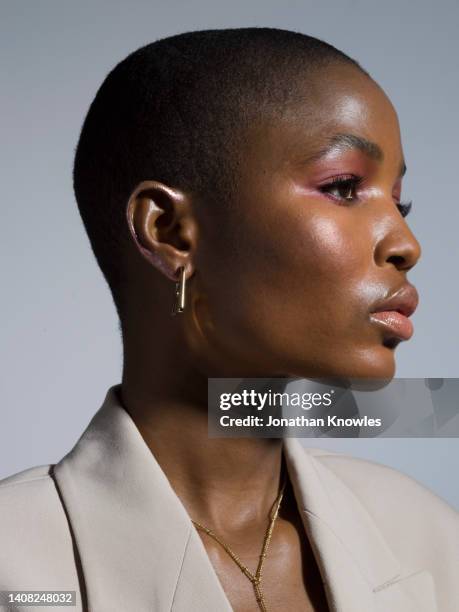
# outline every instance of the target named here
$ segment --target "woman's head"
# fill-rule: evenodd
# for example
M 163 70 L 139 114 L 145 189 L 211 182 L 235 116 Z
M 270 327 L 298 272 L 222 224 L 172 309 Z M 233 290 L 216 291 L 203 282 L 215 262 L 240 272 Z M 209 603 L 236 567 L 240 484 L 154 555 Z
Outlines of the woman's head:
M 96 256 L 112 288 L 125 331 L 155 329 L 156 338 L 178 338 L 185 352 L 208 375 L 392 377 L 394 370 L 394 348 L 400 339 L 387 326 L 370 319 L 370 312 L 406 284 L 406 273 L 419 259 L 420 247 L 402 217 L 407 211 L 400 207 L 401 179 L 405 167 L 397 115 L 384 92 L 357 63 L 325 43 L 300 34 L 276 30 L 249 28 L 184 34 L 158 47 L 148 46 L 121 63 L 102 86 L 86 120 L 78 148 L 75 169 L 75 191 Z M 176 270 L 187 267 L 187 312 L 173 319 L 169 316 Z

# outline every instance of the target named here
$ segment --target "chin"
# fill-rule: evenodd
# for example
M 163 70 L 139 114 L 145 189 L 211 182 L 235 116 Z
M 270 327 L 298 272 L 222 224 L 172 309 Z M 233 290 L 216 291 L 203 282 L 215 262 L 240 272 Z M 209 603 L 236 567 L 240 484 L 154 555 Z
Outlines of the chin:
M 329 364 L 325 360 L 321 363 L 310 364 L 311 362 L 300 364 L 290 376 L 300 378 L 331 379 L 348 381 L 351 379 L 357 382 L 361 379 L 367 379 L 380 380 L 386 384 L 394 377 L 396 370 L 395 354 L 394 347 L 390 348 L 381 344 L 376 347 L 372 347 L 367 349 L 360 349 L 354 354 L 347 352 L 345 360 L 330 360 Z
M 391 380 L 394 376 L 396 371 L 395 346 L 389 347 L 381 344 L 373 353 L 373 358 L 370 362 L 366 364 L 366 368 L 363 368 L 364 372 L 362 375 L 357 375 L 358 377 Z

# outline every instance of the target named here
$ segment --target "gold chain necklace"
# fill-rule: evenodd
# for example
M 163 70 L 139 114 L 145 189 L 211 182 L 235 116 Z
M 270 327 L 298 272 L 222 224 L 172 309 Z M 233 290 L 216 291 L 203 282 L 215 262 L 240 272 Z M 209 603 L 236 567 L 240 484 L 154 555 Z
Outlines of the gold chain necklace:
M 262 576 L 262 572 L 264 561 L 267 555 L 267 550 L 269 545 L 276 520 L 278 515 L 286 484 L 285 480 L 278 496 L 273 505 L 269 514 L 270 520 L 264 539 L 258 565 L 255 574 L 254 574 L 244 565 L 236 554 L 232 551 L 230 547 L 226 544 L 211 530 L 196 521 L 192 520 L 195 527 L 201 530 L 216 541 L 220 545 L 239 567 L 245 576 L 249 579 L 253 586 L 257 602 L 262 612 L 268 612 L 267 609 L 261 584 Z

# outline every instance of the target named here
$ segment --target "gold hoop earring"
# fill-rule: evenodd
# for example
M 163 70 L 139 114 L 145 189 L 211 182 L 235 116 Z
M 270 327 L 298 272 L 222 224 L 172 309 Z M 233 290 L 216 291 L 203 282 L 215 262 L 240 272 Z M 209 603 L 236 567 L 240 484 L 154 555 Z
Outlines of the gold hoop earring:
M 185 290 L 186 284 L 185 271 L 185 267 L 179 267 L 179 280 L 175 284 L 175 301 L 171 315 L 172 314 L 174 316 L 179 313 L 183 312 L 185 308 Z

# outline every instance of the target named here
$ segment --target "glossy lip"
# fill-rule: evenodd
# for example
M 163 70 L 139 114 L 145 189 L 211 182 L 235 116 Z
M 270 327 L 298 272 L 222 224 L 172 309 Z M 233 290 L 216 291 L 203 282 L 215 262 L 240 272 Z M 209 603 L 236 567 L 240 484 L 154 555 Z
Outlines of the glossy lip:
M 383 326 L 388 335 L 394 336 L 402 340 L 406 340 L 410 339 L 414 331 L 413 323 L 408 319 L 416 310 L 419 300 L 418 292 L 413 285 L 406 283 L 388 298 L 376 304 L 370 315 L 370 320 Z

